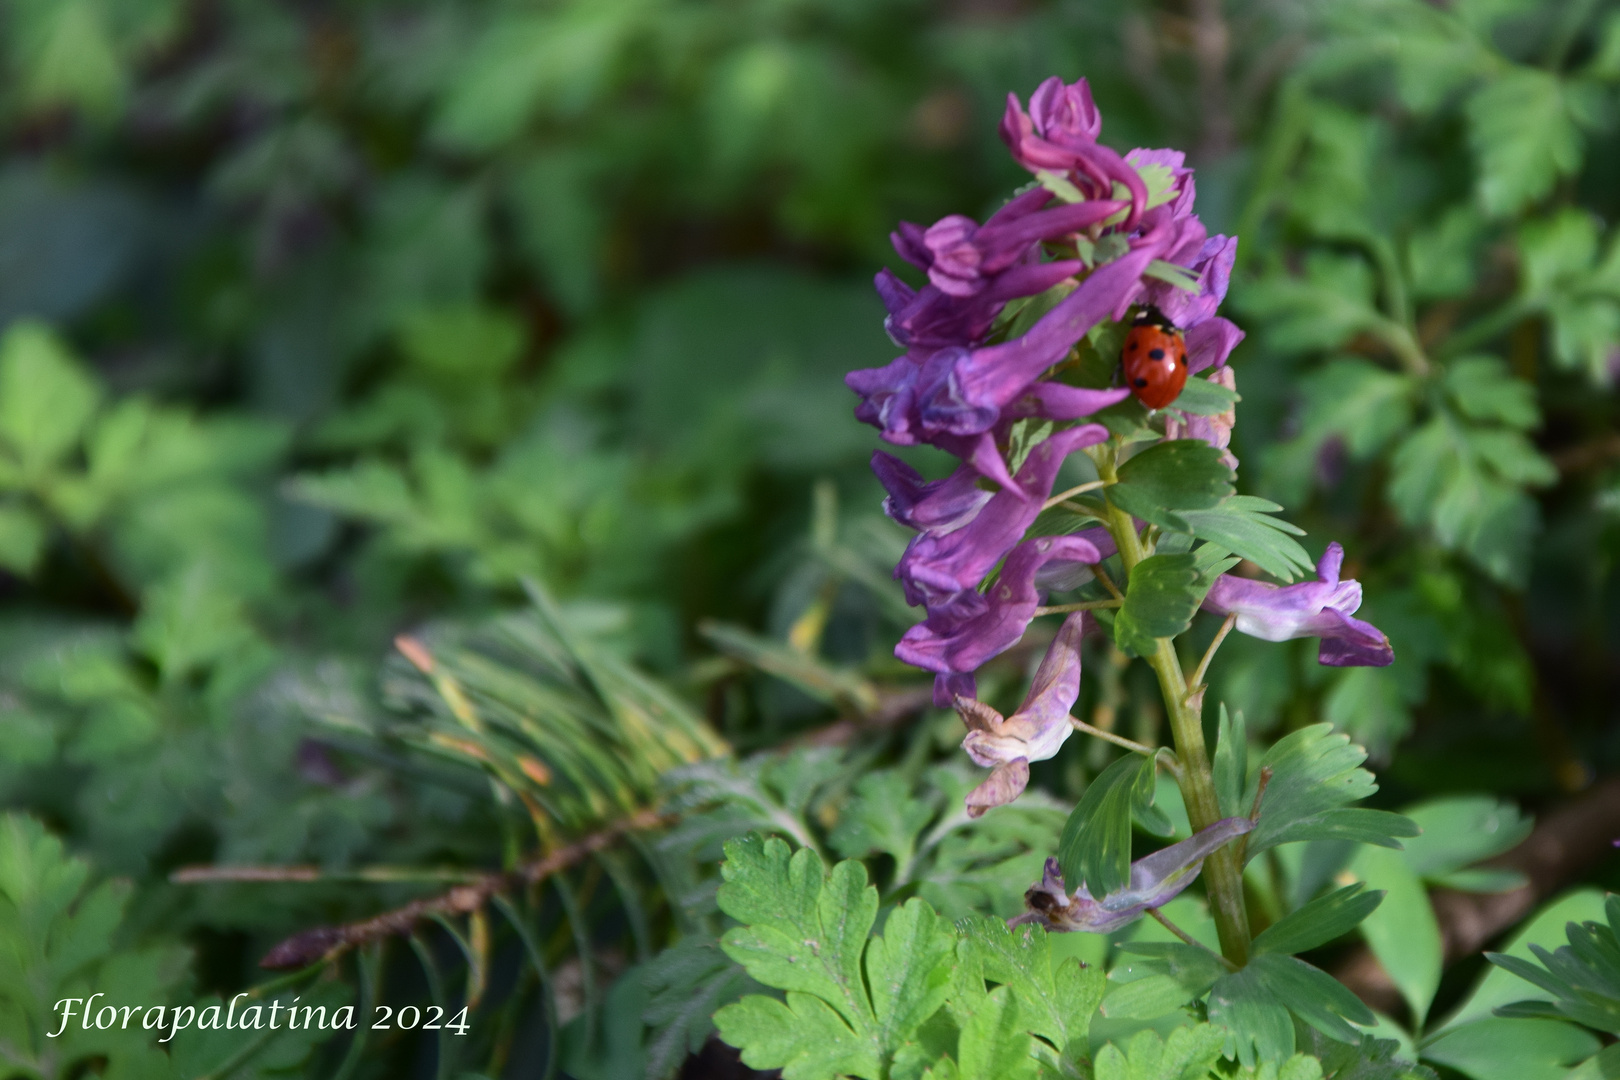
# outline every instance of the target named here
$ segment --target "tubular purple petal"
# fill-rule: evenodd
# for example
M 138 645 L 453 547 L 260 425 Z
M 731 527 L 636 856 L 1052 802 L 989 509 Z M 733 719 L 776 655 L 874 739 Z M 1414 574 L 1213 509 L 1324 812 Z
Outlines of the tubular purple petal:
M 1340 580 L 1339 573 L 1343 558 L 1342 546 L 1332 542 L 1318 564 L 1318 581 L 1281 586 L 1223 574 L 1210 589 L 1202 608 L 1219 615 L 1236 614 L 1235 629 L 1270 642 L 1305 637 L 1320 637 L 1319 662 L 1331 666 L 1385 666 L 1393 662 L 1393 652 L 1385 635 L 1370 624 L 1350 617 L 1361 604 L 1361 585 L 1353 580 Z

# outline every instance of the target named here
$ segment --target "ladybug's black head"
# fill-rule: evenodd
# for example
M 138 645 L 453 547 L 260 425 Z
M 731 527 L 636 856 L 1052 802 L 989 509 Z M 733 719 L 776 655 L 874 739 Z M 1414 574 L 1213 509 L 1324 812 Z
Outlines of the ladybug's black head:
M 1140 326 L 1155 326 L 1168 331 L 1176 331 L 1177 327 L 1155 306 L 1150 304 L 1145 306 L 1139 310 L 1133 321 L 1133 325 Z

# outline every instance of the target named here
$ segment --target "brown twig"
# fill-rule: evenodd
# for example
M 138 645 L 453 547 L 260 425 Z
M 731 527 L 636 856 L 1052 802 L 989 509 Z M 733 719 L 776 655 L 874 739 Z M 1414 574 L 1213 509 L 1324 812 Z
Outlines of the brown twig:
M 1526 917 L 1536 906 L 1613 854 L 1613 839 L 1620 834 L 1620 775 L 1598 782 L 1581 796 L 1541 816 L 1531 835 L 1516 848 L 1484 864 L 1489 867 L 1519 871 L 1528 879 L 1525 886 L 1502 894 L 1478 894 L 1439 889 L 1429 895 L 1441 930 L 1446 964 L 1476 953 L 1496 937 Z M 1395 985 L 1368 949 L 1358 947 L 1333 973 L 1372 1008 L 1392 1014 L 1402 1009 L 1402 999 Z
M 1552 462 L 1559 473 L 1565 475 L 1605 464 L 1620 457 L 1620 434 L 1611 434 L 1595 440 L 1564 449 L 1552 455 Z
M 274 946 L 259 963 L 261 967 L 272 970 L 297 969 L 322 960 L 331 961 L 352 948 L 384 937 L 407 933 L 424 917 L 466 915 L 481 909 L 494 895 L 534 884 L 575 865 L 618 840 L 624 833 L 654 828 L 669 822 L 672 818 L 656 808 L 645 808 L 569 845 L 508 872 L 488 873 L 436 896 L 423 898 L 365 920 L 334 926 L 318 927 L 295 934 Z M 180 884 L 225 881 L 256 881 L 307 882 L 321 879 L 318 872 L 309 867 L 216 867 L 179 870 L 171 879 Z

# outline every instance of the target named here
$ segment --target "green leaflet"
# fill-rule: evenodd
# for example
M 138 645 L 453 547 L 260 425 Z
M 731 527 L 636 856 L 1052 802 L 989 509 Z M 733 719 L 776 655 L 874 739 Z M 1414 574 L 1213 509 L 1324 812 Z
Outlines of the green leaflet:
M 1175 637 L 1187 629 L 1212 581 L 1200 575 L 1198 561 L 1193 554 L 1157 554 L 1142 560 L 1130 572 L 1125 603 L 1116 614 L 1114 624 L 1115 638 L 1121 649 L 1132 655 L 1145 656 L 1157 648 L 1155 639 Z
M 1341 984 L 1326 973 L 1295 957 L 1273 954 L 1256 955 L 1245 969 L 1221 977 L 1209 991 L 1208 1009 L 1211 1022 L 1229 1028 L 1236 1043 L 1239 1060 L 1247 1067 L 1259 1061 L 1280 1061 L 1290 1056 L 1295 1050 L 1295 1029 L 1291 1014 L 1333 1039 L 1354 1044 L 1361 1034 L 1348 1023 L 1371 1024 L 1375 1020 L 1370 1010 Z
M 1211 509 L 1180 511 L 1178 516 L 1185 522 L 1192 535 L 1254 563 L 1273 576 L 1289 582 L 1314 570 L 1314 563 L 1301 545 L 1292 537 L 1305 534 L 1303 529 L 1273 515 L 1282 509 L 1279 505 L 1254 496 L 1234 495 Z
M 1378 790 L 1371 773 L 1360 767 L 1367 753 L 1327 724 L 1316 724 L 1287 735 L 1270 748 L 1260 764 L 1273 770 L 1255 830 L 1249 834 L 1246 856 L 1250 860 L 1263 851 L 1280 844 L 1313 839 L 1339 839 L 1399 848 L 1398 838 L 1416 835 L 1416 825 L 1400 814 L 1349 806 Z M 1250 804 L 1258 791 L 1258 772 L 1246 790 L 1244 804 Z
M 1174 1029 L 1166 1040 L 1153 1030 L 1139 1031 L 1123 1049 L 1111 1042 L 1098 1052 L 1095 1063 L 1095 1080 L 1204 1080 L 1219 1059 L 1226 1040 L 1226 1033 L 1208 1023 Z
M 1379 906 L 1386 894 L 1376 890 L 1367 891 L 1359 882 L 1313 900 L 1282 918 L 1254 938 L 1253 948 L 1256 953 L 1296 954 L 1312 950 L 1328 943 L 1355 928 Z
M 1551 996 L 1551 1000 L 1521 1001 L 1496 1009 L 1498 1016 L 1533 1016 L 1566 1018 L 1611 1034 L 1620 1032 L 1620 897 L 1610 894 L 1604 902 L 1605 923 L 1594 920 L 1566 923 L 1567 943 L 1552 950 L 1533 944 L 1529 947 L 1539 965 L 1521 957 L 1488 952 L 1486 956 L 1494 965 L 1523 979 Z
M 762 984 L 787 992 L 786 1004 L 754 994 L 721 1009 L 714 1018 L 722 1038 L 743 1050 L 745 1061 L 756 1068 L 781 1068 L 790 1080 L 816 1080 L 844 1073 L 876 1080 L 906 1038 L 943 1003 L 955 946 L 955 932 L 922 901 L 913 900 L 890 916 L 883 937 L 867 941 L 879 905 L 876 890 L 867 884 L 865 869 L 855 861 L 839 862 L 828 875 L 816 853 L 804 848 L 791 855 L 784 841 L 751 835 L 728 842 L 719 899 L 721 909 L 744 924 L 727 932 L 721 947 Z
M 1034 1077 L 1037 1060 L 1075 1066 L 1087 1056 L 1090 1021 L 1103 995 L 1103 973 L 1076 960 L 1053 958 L 1045 929 L 1033 925 L 1010 929 L 1002 919 L 977 915 L 952 926 L 918 898 L 890 911 L 881 935 L 868 937 L 878 901 L 858 862 L 841 862 L 824 876 L 820 859 L 804 848 L 790 856 L 785 842 L 751 835 L 728 842 L 719 899 L 723 911 L 746 924 L 727 932 L 721 947 L 763 985 L 787 992 L 783 1001 L 755 994 L 720 1009 L 714 1020 L 722 1038 L 743 1051 L 744 1061 L 754 1068 L 781 1068 L 790 1080 L 827 1080 L 843 1074 L 862 1078 L 935 1076 Z M 851 979 L 850 958 L 859 958 L 861 971 Z
M 959 957 L 970 972 L 1007 988 L 1015 1000 L 1027 1030 L 1050 1043 L 1058 1052 L 1072 1055 L 1085 1055 L 1091 1019 L 1103 996 L 1104 978 L 1100 969 L 1083 966 L 1076 958 L 1053 960 L 1047 933 L 1039 927 L 1025 926 L 1009 929 L 1003 920 L 981 916 L 965 922 Z
M 1132 817 L 1136 805 L 1150 806 L 1155 790 L 1156 759 L 1132 754 L 1117 759 L 1092 781 L 1067 820 L 1058 849 L 1059 864 L 1070 889 L 1083 883 L 1095 898 L 1121 890 L 1130 880 Z
M 1197 415 L 1214 416 L 1230 411 L 1241 398 L 1237 392 L 1212 381 L 1206 377 L 1196 377 L 1188 380 L 1181 393 L 1169 407 Z
M 0 817 L 0 1051 L 12 1067 L 57 1080 L 57 1065 L 100 1057 L 117 1075 L 167 1075 L 164 1056 L 137 1018 L 133 1030 L 68 1024 L 56 1039 L 45 1036 L 61 1027 L 57 1002 L 102 993 L 96 1008 L 112 1003 L 121 1006 L 178 1005 L 188 953 L 175 945 L 122 950 L 115 946 L 131 891 L 126 882 L 90 883 L 90 865 L 65 854 L 62 843 L 31 818 L 13 814 Z M 82 1002 L 75 1019 L 84 1016 Z

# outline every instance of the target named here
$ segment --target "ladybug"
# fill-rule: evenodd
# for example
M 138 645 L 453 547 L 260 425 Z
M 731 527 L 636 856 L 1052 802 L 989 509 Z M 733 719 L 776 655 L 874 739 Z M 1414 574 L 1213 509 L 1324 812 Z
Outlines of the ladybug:
M 1150 305 L 1139 312 L 1127 334 L 1122 351 L 1122 363 L 1126 382 L 1133 395 L 1149 409 L 1159 409 L 1169 405 L 1179 396 L 1188 378 L 1185 341 L 1180 331 L 1155 307 Z

